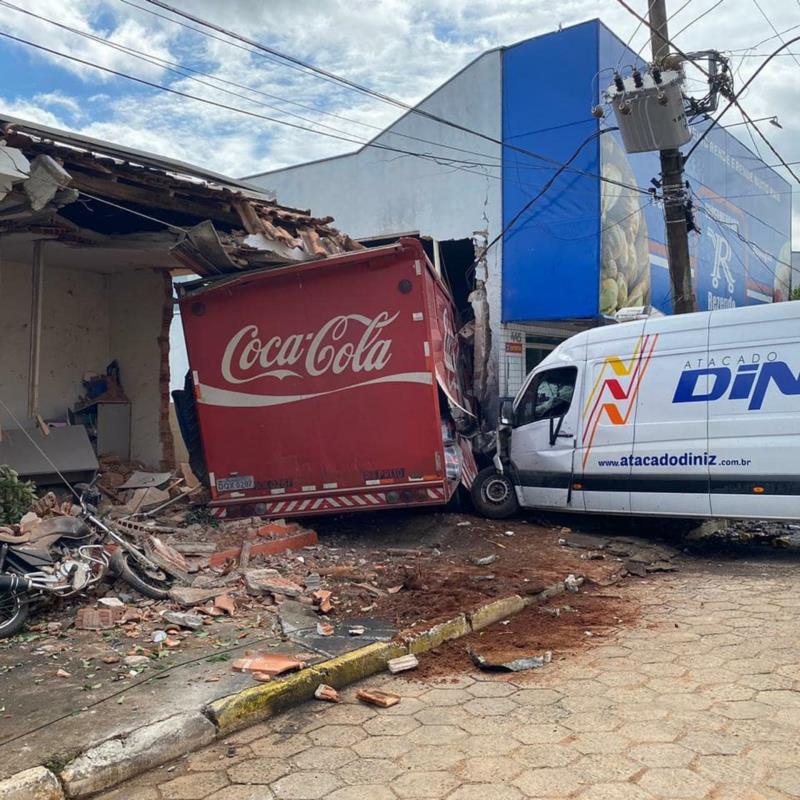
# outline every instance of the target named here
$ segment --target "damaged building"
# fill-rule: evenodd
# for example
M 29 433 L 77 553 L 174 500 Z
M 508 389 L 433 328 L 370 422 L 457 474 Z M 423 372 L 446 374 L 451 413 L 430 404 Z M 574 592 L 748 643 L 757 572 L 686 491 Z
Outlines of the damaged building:
M 617 131 L 591 114 L 617 65 L 643 64 L 642 60 L 597 19 L 482 54 L 357 152 L 250 176 L 248 180 L 286 201 L 335 215 L 338 225 L 365 243 L 384 243 L 401 236 L 419 236 L 452 288 L 464 324 L 477 315 L 477 349 L 489 348 L 485 362 L 487 409 L 501 396 L 515 395 L 527 373 L 567 337 L 586 328 L 615 321 L 621 309 L 645 306 L 670 314 L 671 302 L 662 207 L 652 182 L 661 173 L 657 153 L 626 154 Z M 699 311 L 789 299 L 791 193 L 787 183 L 727 130 L 714 126 L 687 164 L 697 230 L 691 235 L 692 263 Z M 697 117 L 691 121 L 699 135 L 711 122 Z
M 71 478 L 91 474 L 98 455 L 110 455 L 156 468 L 175 466 L 175 426 L 170 417 L 169 333 L 173 308 L 173 274 L 213 275 L 315 258 L 360 247 L 330 226 L 331 220 L 281 206 L 246 183 L 172 160 L 7 117 L 0 117 L 0 461 L 44 482 L 54 477 L 51 461 Z M 19 432 L 24 427 L 34 439 Z

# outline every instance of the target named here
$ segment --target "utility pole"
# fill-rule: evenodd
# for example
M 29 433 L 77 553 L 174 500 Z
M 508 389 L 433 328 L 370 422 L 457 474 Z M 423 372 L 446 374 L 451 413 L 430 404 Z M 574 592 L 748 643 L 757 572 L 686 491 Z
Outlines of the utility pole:
M 668 260 L 672 295 L 673 313 L 678 314 L 696 311 L 694 291 L 692 287 L 686 209 L 686 194 L 684 185 L 682 153 L 677 149 L 660 150 L 662 191 L 664 202 Z M 649 19 L 651 30 L 652 62 L 661 69 L 669 52 L 668 24 L 665 0 L 649 0 Z

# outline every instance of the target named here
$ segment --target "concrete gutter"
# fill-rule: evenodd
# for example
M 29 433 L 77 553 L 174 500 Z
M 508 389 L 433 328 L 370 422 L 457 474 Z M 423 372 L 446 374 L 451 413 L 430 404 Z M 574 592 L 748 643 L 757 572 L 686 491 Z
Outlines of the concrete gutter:
M 479 630 L 566 591 L 565 582 L 558 582 L 529 597 L 515 595 L 497 600 L 421 631 L 401 632 L 394 642 L 372 644 L 294 673 L 283 679 L 253 686 L 213 702 L 204 708 L 179 714 L 139 728 L 126 735 L 114 737 L 89 749 L 68 763 L 56 774 L 43 766 L 17 773 L 0 782 L 0 797 L 4 800 L 63 800 L 67 798 L 83 798 L 108 789 L 134 776 L 186 754 L 230 733 L 268 718 L 290 707 L 312 698 L 317 685 L 325 683 L 339 689 L 385 670 L 390 659 L 410 653 L 419 654 Z

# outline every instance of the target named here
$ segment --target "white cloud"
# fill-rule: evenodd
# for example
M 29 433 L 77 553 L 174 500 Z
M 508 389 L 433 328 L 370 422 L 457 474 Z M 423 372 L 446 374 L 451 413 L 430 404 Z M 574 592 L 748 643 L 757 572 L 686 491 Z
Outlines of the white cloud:
M 43 16 L 170 61 L 179 62 L 244 87 L 224 87 L 246 97 L 234 97 L 13 11 L 4 12 L 5 29 L 79 57 L 221 103 L 225 108 L 215 108 L 193 100 L 157 92 L 145 102 L 121 81 L 110 81 L 102 73 L 42 54 L 52 65 L 78 74 L 92 94 L 90 101 L 52 92 L 0 101 L 6 110 L 54 126 L 69 112 L 82 132 L 240 175 L 353 150 L 354 145 L 233 112 L 231 106 L 309 126 L 292 113 L 341 130 L 354 139 L 367 139 L 401 113 L 400 109 L 344 89 L 246 50 L 191 32 L 174 23 L 116 0 L 28 0 L 25 7 Z M 616 33 L 647 53 L 647 31 L 617 3 L 600 0 L 383 0 L 368 3 L 340 0 L 237 0 L 171 0 L 183 9 L 412 104 L 420 99 L 485 50 L 598 16 Z M 714 47 L 736 51 L 733 60 L 739 86 L 763 61 L 759 58 L 739 58 L 740 52 L 773 34 L 751 0 L 727 0 L 676 38 L 686 51 Z M 788 160 L 800 160 L 800 115 L 796 88 L 800 67 L 790 58 L 775 58 L 743 99 L 751 118 L 779 114 L 784 130 L 762 125 L 763 131 Z M 763 7 L 779 31 L 797 23 L 797 7 L 782 0 L 760 0 Z M 670 24 L 674 34 L 714 4 L 715 0 L 698 0 L 676 13 Z M 766 54 L 779 43 L 773 38 L 758 50 Z M 746 144 L 751 140 L 743 126 L 735 131 Z M 319 109 L 339 114 L 348 119 L 323 116 Z M 286 103 L 287 99 L 319 111 L 311 111 Z M 741 121 L 733 110 L 725 119 Z

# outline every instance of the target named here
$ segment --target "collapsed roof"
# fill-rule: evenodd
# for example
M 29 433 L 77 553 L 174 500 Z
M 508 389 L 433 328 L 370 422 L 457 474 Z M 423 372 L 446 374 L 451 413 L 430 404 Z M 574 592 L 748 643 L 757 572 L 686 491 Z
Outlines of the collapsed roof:
M 359 249 L 363 247 L 331 226 L 332 217 L 316 218 L 307 211 L 286 207 L 244 182 L 186 164 L 0 115 L 0 235 L 19 233 L 47 237 L 72 246 L 105 247 L 111 240 L 131 247 L 166 248 L 176 261 L 201 276 L 224 274 L 251 268 L 291 263 Z

